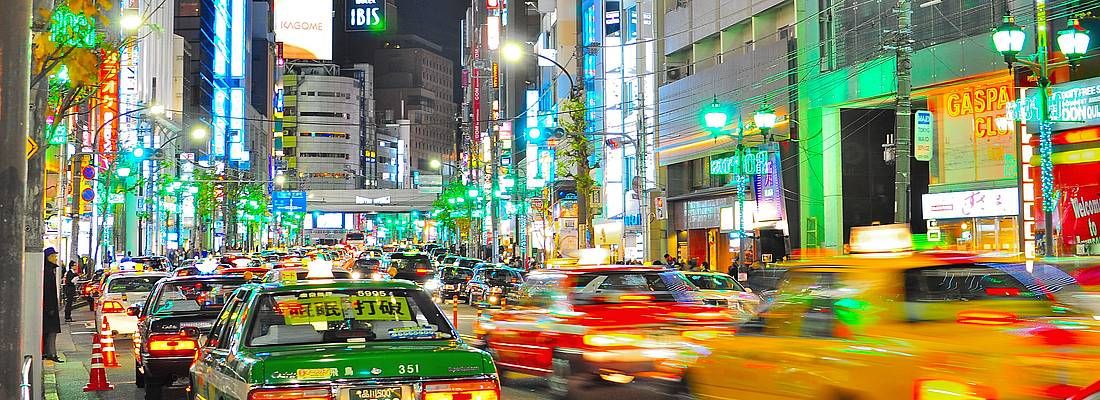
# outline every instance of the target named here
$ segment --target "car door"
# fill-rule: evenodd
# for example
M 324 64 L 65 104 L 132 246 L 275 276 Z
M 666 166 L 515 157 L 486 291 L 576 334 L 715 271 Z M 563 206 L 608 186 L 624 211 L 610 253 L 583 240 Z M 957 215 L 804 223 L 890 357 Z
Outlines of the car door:
M 489 345 L 500 358 L 505 367 L 537 373 L 546 373 L 550 371 L 552 349 L 556 336 L 552 328 L 561 319 L 551 314 L 551 309 L 555 303 L 555 297 L 564 295 L 560 292 L 561 276 L 542 276 L 532 278 L 520 286 L 507 308 L 493 315 L 494 329 L 490 331 Z
M 236 332 L 233 330 L 238 327 L 238 322 L 248 291 L 239 289 L 227 302 L 207 337 L 193 368 L 193 379 L 192 386 L 196 393 L 207 399 L 219 399 L 223 396 L 233 396 L 229 393 L 224 390 L 235 386 L 225 371 L 225 366 L 230 354 L 229 350 Z M 228 397 L 243 400 L 243 397 Z

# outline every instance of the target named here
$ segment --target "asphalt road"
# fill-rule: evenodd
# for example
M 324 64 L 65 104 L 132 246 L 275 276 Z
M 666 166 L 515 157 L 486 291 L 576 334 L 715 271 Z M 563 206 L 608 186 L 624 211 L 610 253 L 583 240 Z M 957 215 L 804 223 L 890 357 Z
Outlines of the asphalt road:
M 107 369 L 108 381 L 115 386 L 111 391 L 85 393 L 82 389 L 88 381 L 92 335 L 94 328 L 92 313 L 86 307 L 73 312 L 74 323 L 63 323 L 63 331 L 58 340 L 58 348 L 67 361 L 62 363 L 46 362 L 47 374 L 52 370 L 55 376 L 57 398 L 65 400 L 87 399 L 124 400 L 143 399 L 145 394 L 144 390 L 135 386 L 134 363 L 132 342 L 127 339 L 116 338 L 116 346 L 120 367 Z M 544 379 L 520 375 L 509 375 L 508 385 L 503 388 L 502 398 L 508 400 L 526 400 L 547 399 Z M 459 305 L 459 330 L 464 336 L 472 334 L 472 327 L 478 313 L 475 309 L 465 305 Z M 183 387 L 166 390 L 163 398 L 167 400 L 178 400 L 187 398 Z M 453 312 L 453 306 L 445 303 L 442 307 L 449 318 Z M 54 387 L 47 387 L 48 394 Z M 50 386 L 49 376 L 46 384 Z

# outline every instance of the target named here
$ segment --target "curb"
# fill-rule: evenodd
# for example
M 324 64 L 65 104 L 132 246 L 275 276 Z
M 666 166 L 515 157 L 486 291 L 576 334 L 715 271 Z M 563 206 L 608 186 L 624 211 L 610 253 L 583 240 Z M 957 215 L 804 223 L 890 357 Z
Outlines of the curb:
M 56 366 L 56 362 L 49 360 L 44 360 L 43 371 L 43 379 L 42 381 L 44 393 L 43 398 L 46 400 L 59 400 L 59 388 L 57 383 Z

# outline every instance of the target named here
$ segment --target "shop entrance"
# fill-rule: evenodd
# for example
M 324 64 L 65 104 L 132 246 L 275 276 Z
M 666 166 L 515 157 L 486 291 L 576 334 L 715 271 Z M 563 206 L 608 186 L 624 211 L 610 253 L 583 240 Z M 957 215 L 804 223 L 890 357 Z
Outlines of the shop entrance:
M 951 249 L 963 251 L 986 252 L 1019 252 L 1018 220 L 1016 216 L 1003 216 L 1001 217 L 969 218 L 941 221 L 939 226 L 944 235 L 943 245 Z

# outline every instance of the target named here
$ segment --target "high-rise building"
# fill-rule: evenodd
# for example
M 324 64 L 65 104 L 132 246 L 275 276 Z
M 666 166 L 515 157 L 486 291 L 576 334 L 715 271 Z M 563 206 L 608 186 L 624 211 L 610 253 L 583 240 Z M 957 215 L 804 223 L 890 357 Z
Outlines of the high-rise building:
M 363 144 L 365 138 L 374 136 L 374 132 L 366 133 L 367 128 L 373 129 L 373 124 L 365 124 L 363 116 L 372 114 L 371 104 L 363 95 L 368 91 L 370 70 L 368 65 L 360 65 L 355 68 L 342 70 L 334 64 L 300 63 L 289 62 L 283 79 L 284 97 L 281 151 L 286 161 L 286 173 L 291 177 L 289 186 L 301 189 L 352 189 L 363 188 L 375 178 L 363 174 L 366 154 Z
M 449 161 L 454 155 L 454 133 L 456 106 L 453 96 L 453 62 L 441 55 L 441 46 L 414 35 L 402 35 L 387 42 L 376 54 L 376 83 L 375 92 L 378 112 L 382 115 L 390 114 L 396 119 L 406 119 L 410 121 L 409 154 L 410 170 L 425 174 L 439 173 L 431 167 L 431 160 Z

